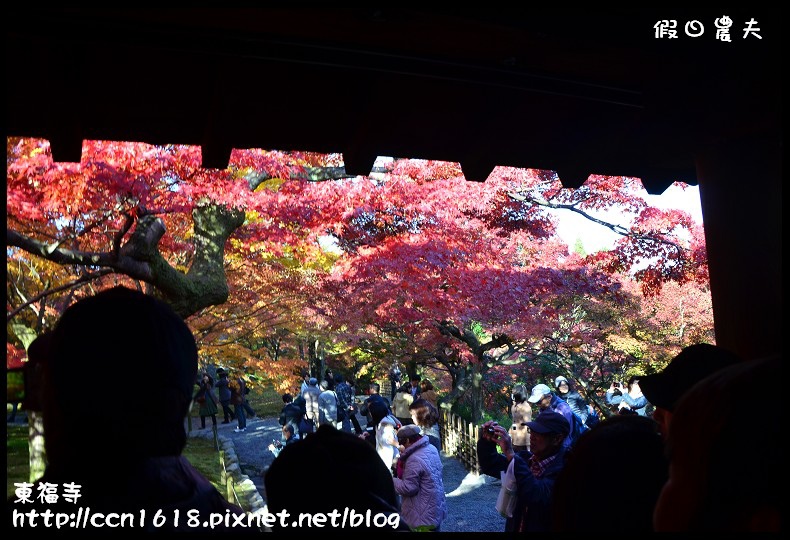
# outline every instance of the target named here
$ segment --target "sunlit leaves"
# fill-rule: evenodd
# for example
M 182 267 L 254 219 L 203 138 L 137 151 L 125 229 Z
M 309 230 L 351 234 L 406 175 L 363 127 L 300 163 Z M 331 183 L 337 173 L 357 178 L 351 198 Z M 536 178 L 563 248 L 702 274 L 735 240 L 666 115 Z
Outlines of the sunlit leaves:
M 513 370 L 522 353 L 533 362 L 544 362 L 549 350 L 555 358 L 632 358 L 652 354 L 663 333 L 651 324 L 660 320 L 673 336 L 704 336 L 710 326 L 701 301 L 686 290 L 692 283 L 703 297 L 707 274 L 704 234 L 686 213 L 649 207 L 638 179 L 593 176 L 578 190 L 565 190 L 554 172 L 498 167 L 485 184 L 465 181 L 458 163 L 396 159 L 374 176 L 315 181 L 317 167 L 340 167 L 340 156 L 272 150 L 234 150 L 227 170 L 200 169 L 200 148 L 175 145 L 155 146 L 138 143 L 85 142 L 80 164 L 53 163 L 46 141 L 8 138 L 8 226 L 42 242 L 88 252 L 113 253 L 136 230 L 125 225 L 151 213 L 162 219 L 167 231 L 156 248 L 176 272 L 187 273 L 199 257 L 193 211 L 199 204 L 243 210 L 244 222 L 225 242 L 223 264 L 214 273 L 225 274 L 230 295 L 226 303 L 202 309 L 188 320 L 200 343 L 202 361 L 255 369 L 279 387 L 285 387 L 300 361 L 295 343 L 311 338 L 373 372 L 376 359 L 385 365 L 393 358 L 419 358 L 428 363 L 451 357 L 461 373 L 464 362 L 480 370 L 483 346 L 500 336 L 504 341 L 501 361 Z M 556 236 L 557 219 L 549 208 L 586 215 L 611 208 L 628 217 L 628 226 L 616 229 L 623 237 L 611 250 L 590 256 L 570 251 Z M 64 267 L 61 283 L 87 268 Z M 649 317 L 639 313 L 642 300 L 653 310 Z M 12 278 L 28 287 L 19 270 Z M 476 338 L 462 343 L 465 331 Z
M 26 356 L 25 350 L 22 348 L 7 342 L 7 358 L 6 356 L 7 369 L 14 369 L 23 367 Z

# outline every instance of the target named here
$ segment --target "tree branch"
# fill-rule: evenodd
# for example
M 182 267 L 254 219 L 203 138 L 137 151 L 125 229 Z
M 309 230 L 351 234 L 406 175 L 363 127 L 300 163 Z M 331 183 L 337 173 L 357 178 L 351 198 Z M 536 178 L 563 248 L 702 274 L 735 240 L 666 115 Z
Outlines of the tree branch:
M 667 245 L 673 247 L 681 255 L 686 249 L 674 242 L 646 234 L 636 234 L 626 227 L 608 222 L 595 217 L 580 209 L 574 204 L 559 204 L 538 200 L 532 197 L 513 192 L 508 192 L 507 196 L 512 199 L 520 202 L 533 204 L 541 207 L 555 209 L 567 210 L 578 214 L 586 219 L 611 230 L 616 234 L 639 241 L 645 241 L 654 242 Z
M 72 288 L 82 286 L 103 276 L 114 273 L 114 270 L 107 268 L 90 274 L 86 274 L 75 280 L 52 289 L 47 289 L 27 300 L 22 304 L 7 314 L 7 322 L 9 322 L 20 312 L 31 304 L 47 296 Z
M 113 239 L 113 252 L 88 252 L 63 248 L 56 244 L 51 245 L 7 229 L 7 246 L 18 247 L 30 253 L 59 264 L 93 267 L 103 267 L 147 283 L 154 287 L 179 315 L 185 318 L 208 306 L 222 304 L 227 300 L 229 292 L 224 267 L 224 247 L 229 236 L 244 223 L 244 212 L 212 204 L 206 204 L 193 209 L 195 253 L 191 267 L 186 274 L 177 270 L 168 263 L 159 250 L 159 243 L 166 231 L 163 220 L 150 214 L 141 216 L 138 220 L 134 231 L 127 242 L 118 249 L 119 235 Z
M 60 241 L 52 244 L 48 244 L 22 235 L 11 229 L 7 229 L 7 246 L 14 246 L 53 262 L 66 265 L 70 264 L 82 266 L 112 266 L 110 254 L 95 252 L 87 252 L 75 250 L 71 250 L 59 247 Z

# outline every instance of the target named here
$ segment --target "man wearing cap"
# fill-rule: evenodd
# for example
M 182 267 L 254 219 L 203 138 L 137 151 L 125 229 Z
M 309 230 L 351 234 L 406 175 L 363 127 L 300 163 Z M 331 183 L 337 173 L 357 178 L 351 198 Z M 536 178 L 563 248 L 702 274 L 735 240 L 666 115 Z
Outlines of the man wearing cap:
M 755 389 L 776 378 L 783 368 L 784 360 L 780 354 L 766 358 L 737 361 L 725 367 L 716 368 L 726 353 L 709 349 L 691 351 L 697 358 L 693 364 L 710 362 L 715 371 L 695 384 L 674 403 L 667 445 L 671 448 L 669 476 L 654 506 L 653 523 L 656 532 L 688 532 L 699 538 L 707 532 L 716 536 L 726 535 L 732 538 L 767 537 L 767 533 L 780 533 L 784 528 L 787 490 L 782 472 L 787 463 L 786 448 L 776 433 L 777 413 L 785 408 L 786 396 L 780 391 L 763 392 L 756 407 L 742 403 L 739 398 L 744 389 Z M 700 352 L 720 355 L 719 361 L 703 360 Z M 677 357 L 664 372 L 677 362 Z
M 421 435 L 419 426 L 412 424 L 400 428 L 397 433 L 398 442 L 402 447 L 396 470 L 396 476 L 393 480 L 396 492 L 401 496 L 401 517 L 412 531 L 440 531 L 441 524 L 448 514 L 443 481 L 443 467 L 439 453 L 426 437 Z
M 507 430 L 492 420 L 483 424 L 477 444 L 478 459 L 483 473 L 498 479 L 513 460 L 513 471 L 517 485 L 517 501 L 512 517 L 507 518 L 504 532 L 532 532 L 549 531 L 551 526 L 551 502 L 554 483 L 563 467 L 566 449 L 563 443 L 570 431 L 570 424 L 564 415 L 547 408 L 539 413 L 534 420 L 526 423 L 530 433 L 530 450 L 514 452 L 511 439 Z M 501 454 L 497 452 L 497 444 L 501 450 Z
M 669 432 L 669 426 L 675 407 L 682 396 L 698 382 L 721 369 L 742 362 L 741 358 L 730 351 L 714 345 L 703 343 L 687 346 L 676 356 L 669 363 L 661 372 L 641 378 L 640 385 L 645 396 L 654 406 L 653 419 L 658 423 L 662 437 L 666 438 Z
M 538 384 L 532 388 L 531 394 L 527 401 L 537 406 L 541 412 L 551 410 L 560 414 L 566 419 L 570 427 L 565 440 L 564 445 L 566 449 L 570 447 L 573 441 L 571 435 L 574 420 L 574 416 L 569 404 L 554 394 L 548 386 L 544 384 Z

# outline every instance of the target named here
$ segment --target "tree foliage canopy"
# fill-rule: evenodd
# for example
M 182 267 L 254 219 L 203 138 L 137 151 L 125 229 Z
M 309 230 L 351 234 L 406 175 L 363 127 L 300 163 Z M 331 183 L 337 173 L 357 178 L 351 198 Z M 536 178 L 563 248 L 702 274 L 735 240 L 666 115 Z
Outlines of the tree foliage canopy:
M 200 150 L 194 147 L 86 141 L 81 163 L 53 163 L 46 141 L 11 137 L 7 141 L 7 279 L 9 324 L 42 325 L 42 309 L 54 316 L 79 295 L 120 282 L 146 287 L 172 304 L 193 328 L 205 362 L 246 366 L 281 388 L 289 387 L 311 344 L 317 343 L 372 373 L 384 373 L 392 360 L 409 361 L 447 375 L 454 400 L 486 376 L 495 381 L 498 373 L 516 374 L 518 364 L 545 365 L 586 382 L 662 349 L 681 346 L 689 339 L 711 338 L 712 321 L 707 290 L 707 261 L 701 227 L 684 212 L 650 207 L 638 179 L 592 176 L 579 190 L 564 189 L 553 172 L 498 167 L 485 183 L 466 182 L 457 163 L 396 159 L 368 177 L 345 177 L 339 155 L 235 149 L 228 170 L 200 169 Z M 612 249 L 589 255 L 570 250 L 556 235 L 556 210 L 583 214 L 593 226 L 607 227 L 621 236 Z M 596 212 L 614 208 L 629 219 L 607 224 Z

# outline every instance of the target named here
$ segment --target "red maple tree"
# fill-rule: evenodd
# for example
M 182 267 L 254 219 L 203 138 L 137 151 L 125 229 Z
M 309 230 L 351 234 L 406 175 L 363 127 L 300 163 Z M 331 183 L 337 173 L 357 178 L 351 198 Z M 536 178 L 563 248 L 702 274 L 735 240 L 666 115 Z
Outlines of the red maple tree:
M 74 269 L 74 284 L 102 286 L 109 279 L 135 280 L 171 303 L 194 326 L 205 363 L 233 363 L 263 371 L 279 388 L 287 388 L 296 369 L 293 354 L 282 355 L 284 340 L 291 340 L 299 362 L 322 355 L 313 344 L 369 362 L 369 372 L 384 373 L 393 359 L 442 371 L 450 378 L 449 404 L 472 388 L 473 416 L 478 417 L 482 406 L 481 380 L 500 367 L 552 359 L 555 369 L 571 369 L 573 355 L 605 358 L 635 356 L 611 346 L 610 330 L 593 316 L 606 312 L 611 317 L 628 304 L 628 284 L 639 283 L 643 298 L 658 298 L 665 284 L 705 283 L 707 271 L 703 237 L 685 212 L 653 209 L 640 195 L 638 179 L 593 176 L 578 190 L 566 190 L 552 172 L 499 167 L 484 184 L 465 181 L 457 164 L 420 160 L 394 160 L 382 174 L 344 179 L 338 156 L 264 151 L 234 151 L 228 170 L 201 170 L 198 150 L 193 147 L 88 141 L 79 164 L 52 163 L 46 141 L 8 138 L 7 245 L 11 254 L 25 253 Z M 586 257 L 570 252 L 558 238 L 550 208 L 579 213 L 623 235 L 612 250 Z M 633 216 L 627 226 L 603 223 L 593 212 L 610 207 Z M 638 310 L 625 318 L 638 322 Z

